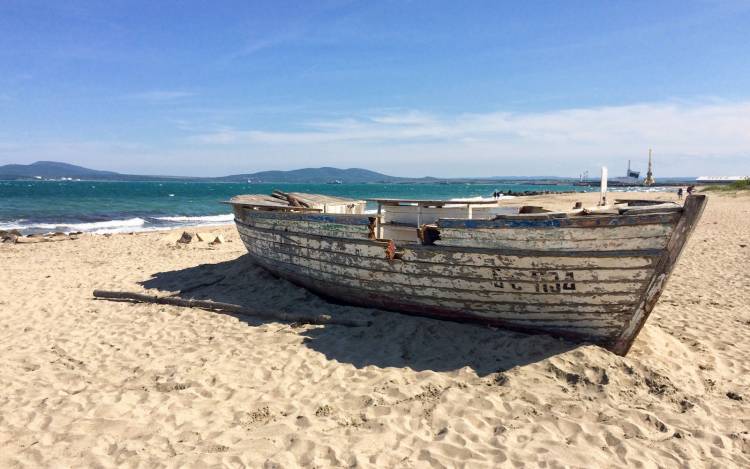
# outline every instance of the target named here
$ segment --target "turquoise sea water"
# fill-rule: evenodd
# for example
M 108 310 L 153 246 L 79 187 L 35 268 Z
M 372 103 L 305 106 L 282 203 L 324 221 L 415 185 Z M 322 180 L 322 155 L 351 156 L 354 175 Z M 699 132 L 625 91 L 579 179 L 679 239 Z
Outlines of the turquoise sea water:
M 274 189 L 299 192 L 308 192 L 362 199 L 380 197 L 440 199 L 491 197 L 494 191 L 506 192 L 535 191 L 589 191 L 594 189 L 567 185 L 477 184 L 266 184 L 214 183 L 183 181 L 159 182 L 45 181 L 0 181 L 0 229 L 18 228 L 25 232 L 73 231 L 109 232 L 150 230 L 192 225 L 226 223 L 232 220 L 229 207 L 220 202 L 239 194 L 259 193 L 268 194 Z

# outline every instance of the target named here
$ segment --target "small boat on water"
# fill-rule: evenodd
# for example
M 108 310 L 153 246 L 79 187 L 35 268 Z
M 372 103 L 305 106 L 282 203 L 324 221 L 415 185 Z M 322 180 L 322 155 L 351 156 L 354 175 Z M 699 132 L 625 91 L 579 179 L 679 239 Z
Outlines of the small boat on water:
M 515 213 L 503 213 L 497 200 L 432 200 L 374 199 L 378 213 L 365 213 L 366 201 L 312 194 L 275 192 L 271 195 L 244 195 L 231 198 L 237 229 L 252 259 L 273 273 L 337 302 L 446 319 L 477 322 L 525 332 L 543 333 L 595 343 L 623 356 L 627 353 L 655 305 L 677 261 L 706 204 L 705 195 L 690 195 L 683 204 L 630 200 L 600 207 L 559 212 L 524 206 Z

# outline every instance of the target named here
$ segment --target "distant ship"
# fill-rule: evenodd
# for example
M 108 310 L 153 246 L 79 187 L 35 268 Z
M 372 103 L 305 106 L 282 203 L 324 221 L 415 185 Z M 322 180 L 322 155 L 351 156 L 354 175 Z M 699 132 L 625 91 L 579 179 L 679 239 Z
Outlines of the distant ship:
M 343 184 L 342 180 L 340 180 L 336 179 L 338 180 L 333 180 L 328 182 L 327 184 Z
M 631 169 L 631 163 L 629 159 L 626 175 L 625 177 L 612 178 L 609 183 L 613 183 L 616 185 L 641 185 L 640 172 Z

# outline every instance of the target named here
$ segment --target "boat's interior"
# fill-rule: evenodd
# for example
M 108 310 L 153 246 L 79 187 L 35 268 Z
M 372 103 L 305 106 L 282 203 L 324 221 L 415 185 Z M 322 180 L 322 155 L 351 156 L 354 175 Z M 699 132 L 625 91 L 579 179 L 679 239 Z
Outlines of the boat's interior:
M 375 238 L 391 240 L 398 244 L 424 242 L 420 237 L 420 227 L 435 225 L 440 219 L 489 220 L 502 218 L 521 219 L 560 218 L 605 215 L 621 215 L 631 213 L 654 213 L 678 211 L 682 209 L 681 204 L 650 200 L 616 200 L 613 204 L 588 208 L 584 208 L 579 205 L 568 211 L 553 211 L 537 206 L 508 207 L 501 204 L 501 200 L 489 199 L 449 200 L 400 199 L 386 198 L 360 200 L 316 194 L 273 191 L 272 195 L 244 195 L 233 197 L 229 203 L 257 210 L 367 216 L 375 222 L 374 231 Z M 367 210 L 368 201 L 378 208 Z
M 234 205 L 240 205 L 257 210 L 272 211 L 281 211 L 341 214 L 365 214 L 366 201 L 318 194 L 291 192 L 287 193 L 275 189 L 270 195 L 262 194 L 254 194 L 233 196 L 227 203 Z
M 459 200 L 447 201 L 443 200 L 395 199 L 374 199 L 370 201 L 377 204 L 377 218 L 379 222 L 377 228 L 378 238 L 392 240 L 398 244 L 421 242 L 418 233 L 419 227 L 436 223 L 440 219 L 490 219 L 504 211 L 497 200 Z
M 420 238 L 420 228 L 436 224 L 440 219 L 487 220 L 503 218 L 533 219 L 544 218 L 560 218 L 581 216 L 614 215 L 630 213 L 654 213 L 681 210 L 681 205 L 675 203 L 649 200 L 615 200 L 614 204 L 589 208 L 577 207 L 567 211 L 551 211 L 538 206 L 507 207 L 502 205 L 500 200 L 489 200 L 485 199 L 440 201 L 396 199 L 370 199 L 378 204 L 377 215 L 378 224 L 377 233 L 379 239 L 389 239 L 397 243 L 412 242 L 417 243 L 426 241 Z

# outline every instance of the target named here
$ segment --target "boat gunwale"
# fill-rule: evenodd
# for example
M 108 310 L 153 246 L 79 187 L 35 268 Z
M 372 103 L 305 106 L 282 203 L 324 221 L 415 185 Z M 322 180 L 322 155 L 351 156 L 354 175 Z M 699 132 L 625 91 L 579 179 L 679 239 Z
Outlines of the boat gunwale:
M 397 205 L 402 203 L 409 204 L 418 204 L 416 205 L 410 205 L 414 207 L 439 206 L 437 208 L 446 205 L 498 205 L 499 200 L 495 199 L 489 200 L 447 200 L 425 199 L 411 199 L 389 198 L 367 198 L 366 201 L 373 202 L 387 206 L 390 204 Z
M 254 210 L 249 212 L 253 217 L 268 219 L 293 220 L 327 223 L 331 223 L 357 225 L 369 225 L 377 215 L 373 214 L 343 214 L 318 212 L 308 213 L 303 212 L 263 210 Z
M 567 228 L 592 229 L 601 228 L 616 228 L 622 226 L 632 226 L 658 224 L 668 225 L 677 223 L 681 216 L 681 211 L 664 212 L 611 214 L 578 215 L 566 217 L 532 217 L 527 214 L 499 215 L 491 219 L 440 218 L 434 225 L 438 228 L 465 229 L 544 229 Z

